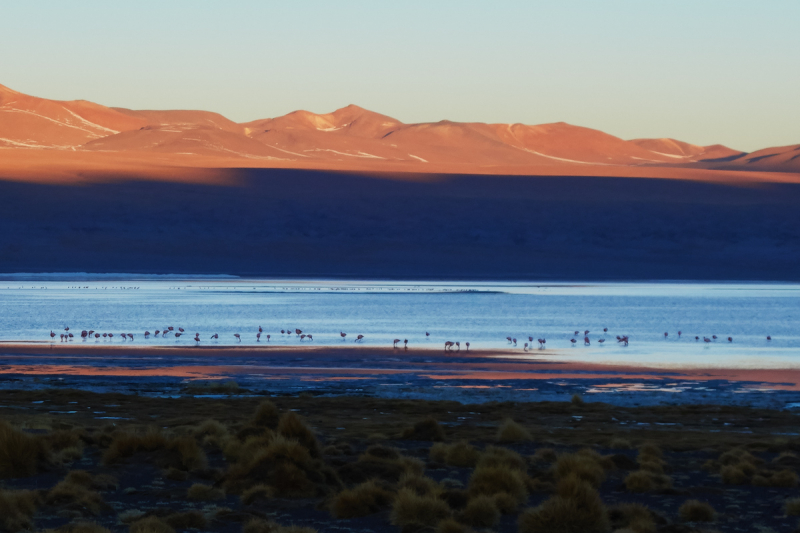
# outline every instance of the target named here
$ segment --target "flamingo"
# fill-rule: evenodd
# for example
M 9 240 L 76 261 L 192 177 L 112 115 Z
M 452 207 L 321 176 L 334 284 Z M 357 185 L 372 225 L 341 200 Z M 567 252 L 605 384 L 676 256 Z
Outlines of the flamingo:
M 301 334 L 303 335 L 300 335 L 300 339 L 301 341 L 305 339 L 306 335 L 305 334 Z
M 180 327 L 178 328 L 179 332 L 184 333 L 185 329 L 184 331 L 184 328 Z
M 271 335 L 267 334 L 266 339 L 267 337 L 267 342 L 269 342 L 271 337 Z
M 259 333 L 258 332 L 256 336 L 257 338 L 257 342 L 260 342 L 261 332 L 260 332 Z
M 539 344 L 539 349 L 543 349 L 546 342 L 546 340 L 542 338 L 538 339 L 537 340 Z
M 393 342 L 393 348 L 397 348 L 397 344 L 402 340 L 400 339 L 394 339 Z
M 51 339 L 55 339 L 54 338 L 56 334 L 51 330 L 50 335 Z
M 103 333 L 102 335 L 105 339 L 107 337 L 107 333 Z
M 85 339 L 87 337 L 88 333 L 86 330 L 82 330 L 81 334 L 81 338 Z
M 584 344 L 585 346 L 589 346 L 590 344 L 590 340 L 588 336 L 585 336 L 584 339 Z
M 218 339 L 218 334 L 216 333 L 214 334 L 209 338 L 214 339 Z
M 354 342 L 359 342 L 364 339 L 364 335 L 360 334 L 359 334 Z
M 574 335 L 577 335 L 575 336 L 579 335 L 580 332 L 577 330 L 575 332 L 574 330 Z
M 524 343 L 524 351 L 527 351 L 528 347 L 528 343 L 526 343 L 528 342 Z
M 281 329 L 281 334 L 284 334 L 285 332 L 285 330 Z
M 196 333 L 194 340 L 197 344 L 198 343 L 200 342 L 199 333 Z
M 454 343 L 450 341 L 446 341 L 444 344 L 445 348 L 445 351 L 448 351 L 454 344 Z
M 605 339 L 601 338 L 602 339 L 598 339 L 598 343 L 602 344 L 603 343 L 605 342 Z
M 677 333 L 679 338 L 681 337 L 682 333 L 681 329 L 680 331 L 679 329 Z
M 307 338 L 311 341 L 313 341 L 313 336 L 311 334 L 307 334 Z
M 585 337 L 586 336 L 591 332 L 589 330 L 585 330 L 584 333 Z
M 144 334 L 145 338 L 148 338 L 150 336 L 150 332 L 149 331 L 145 331 Z
M 171 326 L 170 325 L 167 329 L 170 331 L 174 331 L 174 328 Z
M 100 334 L 99 333 L 95 333 L 95 339 L 99 339 L 100 338 Z
M 456 341 L 455 344 L 457 347 L 458 348 L 457 351 L 460 351 L 460 342 L 458 341 Z
M 174 334 L 176 338 L 180 338 L 181 335 L 183 335 L 179 332 L 175 332 Z
M 732 340 L 732 337 L 728 336 L 730 337 L 727 337 L 728 342 L 732 342 L 733 338 Z
M 514 346 L 517 346 L 517 340 L 518 339 L 514 338 L 512 340 Z
M 295 329 L 295 332 L 297 336 L 301 335 L 302 331 L 299 329 Z
M 407 350 L 408 339 L 404 339 L 404 349 Z M 467 344 L 468 346 L 468 343 Z
M 88 333 L 88 337 L 90 337 L 91 338 L 94 333 L 94 330 L 89 330 Z
M 340 336 L 343 341 L 344 341 L 347 334 L 343 332 L 340 331 Z
M 771 341 L 772 340 L 770 335 L 769 334 L 766 338 L 767 341 Z
M 70 340 L 73 338 L 73 334 L 71 333 L 69 333 L 68 336 Z
M 134 339 L 134 335 L 129 333 L 127 335 L 130 340 L 133 341 Z
M 618 336 L 617 338 L 619 343 L 622 343 L 624 346 L 628 346 L 628 337 L 626 336 Z
M 665 340 L 666 340 L 668 336 L 668 332 L 665 332 L 664 335 Z
M 261 333 L 263 332 L 262 328 L 260 325 L 258 328 L 258 332 Z
M 573 345 L 575 345 L 577 341 L 575 340 L 577 339 L 571 338 L 570 341 Z
M 237 338 L 238 342 L 241 342 L 240 334 L 236 333 L 233 336 Z
M 506 337 L 506 338 L 509 344 L 513 343 L 512 342 L 512 338 L 510 336 Z
M 532 336 L 531 336 L 528 337 L 530 343 L 531 343 L 532 346 L 533 338 Z
M 699 336 L 695 336 L 695 340 L 698 341 L 699 341 Z
M 64 333 L 60 334 L 60 341 L 63 342 L 63 340 L 64 334 L 62 334 Z M 53 337 L 50 338 L 54 338 L 54 334 Z
M 712 340 L 707 337 L 703 337 L 704 342 L 706 343 L 710 343 L 711 341 Z
M 603 330 L 605 332 L 603 333 L 607 333 L 608 332 L 608 328 L 606 327 L 605 326 Z
M 425 335 L 427 336 L 425 337 L 429 337 L 430 335 L 430 333 L 426 331 Z
M 470 346 L 470 342 L 466 342 L 465 344 L 466 348 L 466 351 L 469 351 Z
M 65 332 L 69 332 L 69 328 L 70 329 L 68 326 L 64 328 L 64 330 Z
M 154 335 L 157 337 L 161 332 L 160 330 L 155 330 Z
M 717 338 L 717 336 L 716 335 L 712 335 L 712 339 L 716 340 Z
M 113 338 L 114 336 L 114 334 L 113 333 L 109 333 L 109 338 Z

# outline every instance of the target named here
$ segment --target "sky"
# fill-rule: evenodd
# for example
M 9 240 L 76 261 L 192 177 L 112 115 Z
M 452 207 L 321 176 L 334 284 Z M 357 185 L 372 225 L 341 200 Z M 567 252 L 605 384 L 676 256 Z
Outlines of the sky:
M 670 137 L 701 145 L 720 143 L 745 151 L 800 142 L 800 0 L 704 0 L 466 1 L 267 1 L 139 0 L 135 2 L 4 0 L 0 10 L 0 83 L 21 92 L 52 99 L 85 99 L 106 105 L 139 109 L 204 109 L 218 112 L 238 122 L 277 116 L 299 109 L 325 113 L 353 103 L 409 123 L 443 120 L 536 124 L 561 121 L 598 129 L 623 138 Z

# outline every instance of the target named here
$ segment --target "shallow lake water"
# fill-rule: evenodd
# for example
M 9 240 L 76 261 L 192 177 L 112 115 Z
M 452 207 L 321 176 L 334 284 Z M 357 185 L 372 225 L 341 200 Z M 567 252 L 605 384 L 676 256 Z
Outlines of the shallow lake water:
M 133 277 L 5 276 L 0 283 L 0 341 L 45 342 L 56 332 L 55 343 L 68 325 L 75 344 L 195 346 L 194 334 L 199 332 L 201 345 L 256 345 L 258 326 L 263 328 L 260 344 L 287 345 L 337 345 L 354 342 L 357 335 L 364 335 L 362 345 L 391 346 L 394 338 L 407 339 L 410 347 L 441 348 L 446 341 L 470 342 L 472 349 L 513 349 L 520 358 L 540 358 L 537 339 L 545 337 L 548 350 L 556 350 L 574 360 L 631 364 L 765 368 L 792 368 L 800 366 L 800 284 L 616 283 L 445 283 L 301 280 L 183 279 L 176 277 Z M 144 338 L 144 331 L 162 330 L 168 326 L 184 328 L 186 334 Z M 83 329 L 115 334 L 113 338 L 82 340 L 78 336 Z M 313 340 L 281 333 L 281 329 L 313 334 Z M 616 335 L 627 335 L 631 340 L 627 347 L 617 344 Z M 122 340 L 119 333 L 133 333 L 134 341 Z M 584 343 L 584 330 L 589 330 L 589 346 Z M 534 349 L 523 349 L 530 336 Z M 505 338 L 517 338 L 516 347 Z M 209 339 L 216 332 L 218 340 Z

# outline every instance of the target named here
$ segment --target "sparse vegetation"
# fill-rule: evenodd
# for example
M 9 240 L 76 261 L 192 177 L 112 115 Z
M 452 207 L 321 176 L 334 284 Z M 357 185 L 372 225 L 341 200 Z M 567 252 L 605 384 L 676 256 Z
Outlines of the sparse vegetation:
M 388 506 L 394 498 L 394 494 L 386 487 L 374 480 L 370 480 L 351 489 L 347 489 L 337 494 L 333 499 L 330 505 L 331 513 L 335 518 L 343 519 L 369 515 L 377 512 L 381 509 Z
M 518 529 L 520 533 L 537 533 L 541 532 L 564 533 L 578 532 L 585 533 L 605 533 L 611 530 L 607 511 L 595 489 L 588 483 L 571 475 L 558 483 L 556 495 L 550 498 L 537 507 L 528 509 L 521 514 L 518 523 Z
M 692 522 L 713 522 L 716 517 L 716 513 L 712 506 L 705 502 L 702 502 L 698 500 L 688 500 L 681 505 L 679 509 L 679 515 L 683 521 Z
M 529 431 L 521 425 L 507 417 L 498 429 L 496 440 L 502 443 L 508 443 L 528 441 L 534 440 Z
M 524 478 L 524 474 L 518 470 L 509 467 L 505 465 L 499 465 L 497 466 L 479 466 L 475 468 L 470 478 L 468 486 L 468 491 L 471 497 L 475 497 L 480 495 L 493 496 L 504 493 L 515 499 L 518 505 L 523 505 L 527 500 L 528 494 Z
M 408 489 L 401 489 L 396 496 L 392 508 L 390 520 L 393 525 L 401 527 L 416 526 L 423 526 L 434 527 L 441 521 L 450 516 L 451 512 L 447 504 L 443 500 L 429 496 L 421 496 Z

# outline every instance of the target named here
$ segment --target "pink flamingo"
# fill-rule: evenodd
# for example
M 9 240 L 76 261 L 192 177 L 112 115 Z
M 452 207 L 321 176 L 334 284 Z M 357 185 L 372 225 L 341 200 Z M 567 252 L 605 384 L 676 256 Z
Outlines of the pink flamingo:
M 180 338 L 182 334 L 179 332 L 175 332 L 174 334 L 175 338 Z
M 359 342 L 363 340 L 364 336 L 365 335 L 359 334 L 354 342 Z
M 200 342 L 199 333 L 196 333 L 194 340 L 197 344 L 198 343 Z
M 70 329 L 68 326 L 64 328 L 65 332 L 69 332 L 69 328 Z
M 770 335 L 769 334 L 766 338 L 767 341 L 771 341 L 772 340 Z
M 710 343 L 711 341 L 712 340 L 707 337 L 703 337 L 704 342 L 706 343 Z
M 109 338 L 113 338 L 114 336 L 114 334 L 112 333 L 110 333 L 108 334 Z
M 605 339 L 601 338 L 602 339 L 598 339 L 598 343 L 602 344 L 603 343 L 605 342 Z
M 209 338 L 214 339 L 218 339 L 218 334 L 216 333 L 214 334 Z
M 404 349 L 407 350 L 408 340 L 409 339 L 404 339 Z
M 427 336 L 425 337 L 429 337 L 430 335 L 430 333 L 426 331 L 425 335 Z
M 305 334 L 301 334 L 303 335 L 300 335 L 300 339 L 301 341 L 305 339 L 306 335 Z
M 185 330 L 181 327 L 178 328 L 179 332 L 184 333 Z
M 107 337 L 107 333 L 103 333 L 102 335 L 105 339 Z
M 161 332 L 160 330 L 155 330 L 154 335 L 157 337 Z
M 144 335 L 146 339 L 147 338 L 150 336 L 150 332 L 149 331 L 145 331 Z
M 99 339 L 100 338 L 100 334 L 99 333 L 95 333 L 95 339 Z
M 81 334 L 81 338 L 85 339 L 87 337 L 88 333 L 86 330 L 82 330 Z
M 682 336 L 682 331 L 680 330 L 679 329 L 677 333 L 679 338 Z
M 608 332 L 608 328 L 606 327 L 605 326 L 603 330 L 605 332 L 603 333 L 607 333 Z
M 514 338 L 512 340 L 514 346 L 517 346 L 517 340 L 518 339 Z
M 712 335 L 712 339 L 716 340 L 717 338 L 717 336 L 716 335 Z
M 466 342 L 465 344 L 466 348 L 466 351 L 469 351 L 470 346 L 470 342 Z
M 664 335 L 665 340 L 666 340 L 668 336 L 668 332 L 665 332 Z
M 295 329 L 295 332 L 297 336 L 301 335 L 302 331 L 299 329 Z
M 313 341 L 313 336 L 311 334 L 307 334 L 307 338 L 311 341 Z
M 509 336 L 506 337 L 506 338 L 509 344 L 513 343 L 512 342 L 512 338 Z
M 393 342 L 393 348 L 397 349 L 397 344 L 402 340 L 400 339 L 394 339 Z
M 575 345 L 577 341 L 575 340 L 577 339 L 571 338 L 570 341 L 573 345 Z
M 340 332 L 340 336 L 342 340 L 343 341 L 344 341 L 347 334 L 343 332 Z
M 528 342 L 524 343 L 524 351 L 527 351 L 528 349 L 528 343 L 526 343 Z
M 732 342 L 732 337 L 728 336 L 730 337 L 727 337 L 728 342 Z
M 257 336 L 257 342 L 260 342 L 261 332 L 258 332 L 256 338 Z
M 129 333 L 127 335 L 130 340 L 133 341 L 134 339 L 134 335 Z
M 591 332 L 589 330 L 585 330 L 584 332 L 584 336 L 589 336 L 587 335 Z
M 55 339 L 54 338 L 56 334 L 51 330 L 50 335 L 51 339 Z
M 454 344 L 454 343 L 450 341 L 446 341 L 444 344 L 445 348 L 445 351 L 448 351 Z
M 69 333 L 68 336 L 70 340 L 73 338 L 73 334 L 71 333 Z
M 281 329 L 281 334 L 284 334 L 285 332 L 285 330 Z
M 588 336 L 585 336 L 584 339 L 584 344 L 585 346 L 589 346 L 590 344 L 590 340 Z
M 167 329 L 170 331 L 174 331 L 174 328 L 171 326 L 170 325 Z
M 263 332 L 262 328 L 260 325 L 258 328 L 258 332 L 261 333 Z
M 241 342 L 240 334 L 236 333 L 237 334 L 232 335 L 237 338 L 238 342 Z
M 458 348 L 457 351 L 460 351 L 460 342 L 458 341 L 456 341 L 455 344 L 457 347 Z
M 269 342 L 271 337 L 268 333 L 266 337 L 267 338 L 267 342 Z

